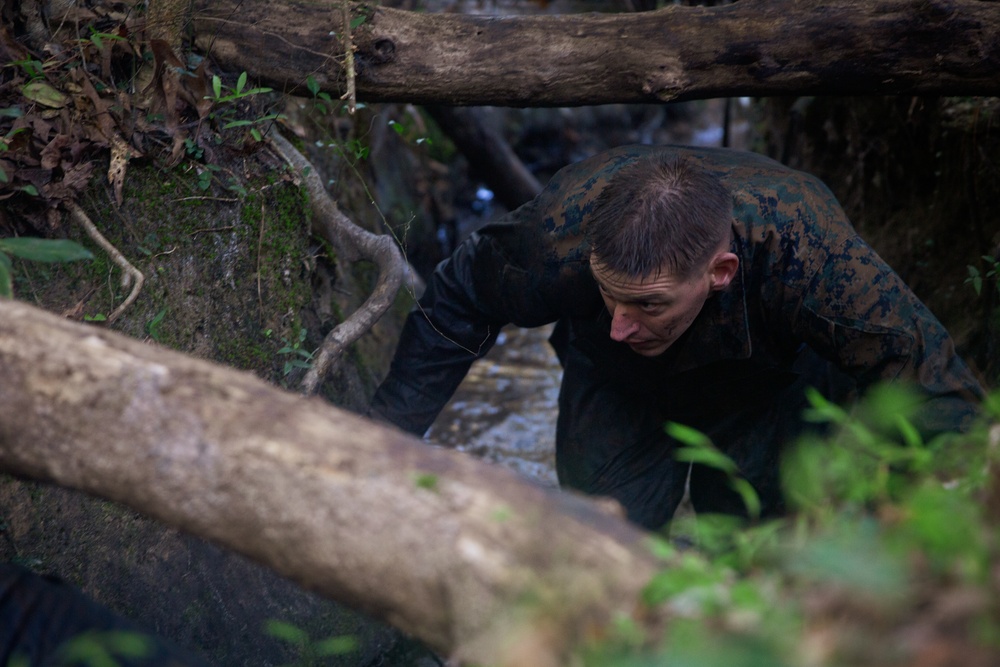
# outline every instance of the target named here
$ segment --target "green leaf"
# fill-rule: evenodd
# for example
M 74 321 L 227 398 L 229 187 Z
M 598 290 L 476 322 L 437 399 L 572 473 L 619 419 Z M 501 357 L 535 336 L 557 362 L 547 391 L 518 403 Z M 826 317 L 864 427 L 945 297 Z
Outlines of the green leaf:
M 705 449 L 693 447 L 685 447 L 678 450 L 675 454 L 676 460 L 699 464 L 722 471 L 728 474 L 735 474 L 737 470 L 735 463 L 721 452 L 713 449 Z
M 429 490 L 435 490 L 438 485 L 438 476 L 431 473 L 421 473 L 416 476 L 415 481 L 416 487 Z
M 221 78 L 217 75 L 213 75 L 212 81 L 212 85 L 215 98 L 221 98 L 222 88 Z
M 894 420 L 898 429 L 902 436 L 905 443 L 912 448 L 920 448 L 924 445 L 922 437 L 920 433 L 912 423 L 905 415 L 899 414 L 895 414 Z
M 316 655 L 321 657 L 337 655 L 341 655 L 353 652 L 358 649 L 358 641 L 352 636 L 346 635 L 344 636 L 331 637 L 317 642 L 313 645 L 313 650 Z
M 648 544 L 651 551 L 656 558 L 663 560 L 668 560 L 674 558 L 678 553 L 677 548 L 668 540 L 654 534 L 649 540 Z
M 105 641 L 107 645 L 116 654 L 123 657 L 138 658 L 146 657 L 151 654 L 153 646 L 150 638 L 137 632 L 121 631 L 111 631 L 105 634 Z
M 367 17 L 363 15 L 353 18 L 349 25 L 351 30 L 354 30 L 365 22 Z
M 730 480 L 730 485 L 741 497 L 749 515 L 753 519 L 760 518 L 761 504 L 758 494 L 751 484 L 745 479 L 741 477 L 737 477 Z
M 271 619 L 265 622 L 265 632 L 272 637 L 297 645 L 305 645 L 309 640 L 309 636 L 305 631 L 290 623 L 277 620 Z
M 44 262 L 65 262 L 88 259 L 93 259 L 92 253 L 84 247 L 73 241 L 65 239 L 44 239 L 29 237 L 0 239 L 0 250 L 23 259 Z
M 668 422 L 665 427 L 665 432 L 673 438 L 686 445 L 701 447 L 712 447 L 711 440 L 705 435 L 699 431 L 690 427 L 674 422 Z
M 11 273 L 11 266 L 9 257 L 0 252 L 0 297 L 9 298 L 13 298 L 13 287 Z
M 16 106 L 0 109 L 0 117 L 17 118 L 23 116 L 24 114 L 23 110 L 19 107 Z
M 26 84 L 22 89 L 22 94 L 30 100 L 39 104 L 52 108 L 62 108 L 68 104 L 69 98 L 46 82 L 42 80 L 35 80 Z
M 319 85 L 316 80 L 312 75 L 307 76 L 306 84 L 307 88 L 314 97 L 316 96 L 319 91 Z
M 21 186 L 21 190 L 31 196 L 38 196 L 38 192 L 35 186 L 30 184 L 22 187 Z
M 240 75 L 237 82 L 235 91 L 239 95 L 243 90 L 247 81 L 247 72 L 243 71 Z
M 147 329 L 150 336 L 158 342 L 161 342 L 161 333 L 159 329 L 160 325 L 165 317 L 167 309 L 163 307 L 152 319 L 148 324 Z
M 805 391 L 806 395 L 811 407 L 804 412 L 803 418 L 807 421 L 818 423 L 828 423 L 843 424 L 848 420 L 848 414 L 844 409 L 825 398 L 822 393 L 812 387 L 807 387 Z

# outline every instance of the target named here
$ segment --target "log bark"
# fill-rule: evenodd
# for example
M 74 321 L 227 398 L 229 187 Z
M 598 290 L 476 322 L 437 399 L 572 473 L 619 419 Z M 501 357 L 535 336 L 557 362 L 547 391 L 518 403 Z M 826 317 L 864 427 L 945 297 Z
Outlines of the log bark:
M 357 99 L 365 101 L 402 101 L 419 104 L 525 106 L 541 107 L 612 103 L 651 103 L 734 96 L 907 94 L 912 95 L 999 95 L 1000 87 L 1000 4 L 983 0 L 745 0 L 719 7 L 670 7 L 655 12 L 502 18 L 409 12 L 354 3 L 353 16 L 365 18 L 353 35 Z M 338 40 L 342 21 L 329 4 L 297 0 L 197 0 L 193 21 L 195 43 L 225 69 L 250 71 L 269 84 L 286 91 L 301 91 L 309 74 L 331 93 L 342 94 L 345 84 Z
M 655 565 L 644 544 L 644 534 L 587 500 L 531 485 L 512 473 L 450 450 L 437 449 L 321 402 L 274 388 L 254 377 L 94 327 L 73 323 L 17 301 L 0 301 L 0 469 L 118 501 L 163 522 L 243 553 L 311 589 L 370 613 L 418 637 L 434 649 L 480 664 L 527 664 L 515 654 L 520 647 L 532 645 L 532 664 L 544 665 L 615 611 L 629 613 Z

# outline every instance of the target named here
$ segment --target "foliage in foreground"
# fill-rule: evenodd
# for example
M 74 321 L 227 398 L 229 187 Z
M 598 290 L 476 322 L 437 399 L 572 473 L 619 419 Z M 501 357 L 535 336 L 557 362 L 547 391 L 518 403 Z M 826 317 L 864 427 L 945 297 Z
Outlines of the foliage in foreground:
M 793 513 L 788 518 L 749 525 L 730 517 L 689 517 L 675 520 L 669 534 L 653 544 L 665 567 L 645 589 L 644 620 L 654 618 L 657 631 L 643 631 L 633 618 L 621 618 L 612 635 L 586 647 L 578 664 L 620 667 L 780 667 L 786 665 L 962 665 L 970 667 L 1000 664 L 1000 605 L 997 598 L 1000 556 L 995 524 L 1000 512 L 1000 474 L 997 470 L 997 430 L 989 430 L 986 420 L 1000 416 L 1000 395 L 987 400 L 982 421 L 969 434 L 941 436 L 924 443 L 910 423 L 913 401 L 901 391 L 883 387 L 852 415 L 814 395 L 810 419 L 832 426 L 832 436 L 804 439 L 785 461 L 784 480 Z M 728 470 L 724 455 L 688 433 L 686 458 Z M 754 501 L 743 494 L 752 516 Z

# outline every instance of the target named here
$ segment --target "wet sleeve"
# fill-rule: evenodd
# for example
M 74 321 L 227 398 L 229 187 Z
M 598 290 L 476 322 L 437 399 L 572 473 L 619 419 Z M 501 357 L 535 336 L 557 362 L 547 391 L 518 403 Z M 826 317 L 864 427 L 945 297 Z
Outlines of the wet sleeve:
M 415 435 L 421 435 L 428 429 L 466 374 L 473 361 L 485 355 L 493 345 L 502 326 L 511 322 L 524 326 L 536 326 L 555 319 L 547 303 L 543 303 L 538 284 L 542 270 L 532 265 L 530 254 L 517 249 L 533 246 L 522 237 L 526 232 L 519 225 L 499 225 L 474 234 L 435 270 L 421 299 L 407 319 L 388 375 L 375 393 L 371 407 L 370 416 L 393 424 Z
M 984 392 L 973 374 L 957 354 L 952 340 L 944 327 L 892 269 L 857 234 L 848 236 L 830 251 L 805 289 L 791 325 L 798 337 L 855 379 L 863 390 L 879 382 L 900 381 L 916 387 L 927 399 L 918 426 L 926 435 L 966 429 Z

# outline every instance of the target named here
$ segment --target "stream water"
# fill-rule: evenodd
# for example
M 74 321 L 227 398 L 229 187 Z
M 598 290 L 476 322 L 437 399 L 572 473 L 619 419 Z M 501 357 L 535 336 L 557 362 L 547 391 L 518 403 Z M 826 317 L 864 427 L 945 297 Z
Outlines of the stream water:
M 554 453 L 554 436 L 561 368 L 547 340 L 552 326 L 526 330 L 511 326 L 501 331 L 497 343 L 487 356 L 475 363 L 452 399 L 429 430 L 427 438 L 438 444 L 454 448 L 503 465 L 541 484 L 555 486 Z

